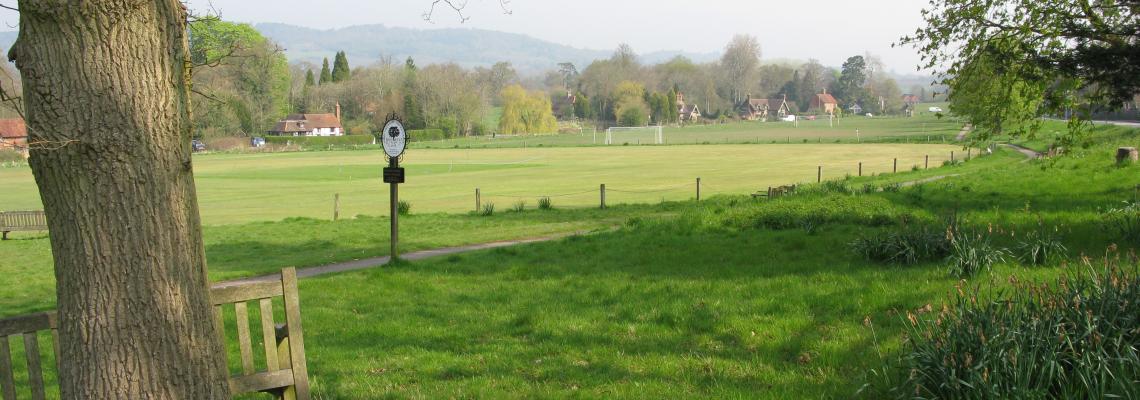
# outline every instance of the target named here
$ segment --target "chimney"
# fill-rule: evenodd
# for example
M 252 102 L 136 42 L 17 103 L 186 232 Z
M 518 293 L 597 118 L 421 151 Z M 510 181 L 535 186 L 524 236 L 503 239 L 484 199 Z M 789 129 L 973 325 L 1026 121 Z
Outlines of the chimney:
M 337 101 L 335 108 L 335 115 L 338 122 L 340 122 L 341 118 L 341 105 Z

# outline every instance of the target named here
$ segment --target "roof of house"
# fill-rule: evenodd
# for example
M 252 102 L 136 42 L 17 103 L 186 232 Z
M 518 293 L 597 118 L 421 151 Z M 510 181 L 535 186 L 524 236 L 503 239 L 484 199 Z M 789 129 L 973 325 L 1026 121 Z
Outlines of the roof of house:
M 26 125 L 23 119 L 19 118 L 12 118 L 8 119 L 0 119 L 0 138 L 13 139 L 23 138 L 27 137 L 27 132 Z
M 821 94 L 816 94 L 816 98 L 819 104 L 837 104 L 837 101 L 831 94 L 823 93 Z
M 341 128 L 342 126 L 335 114 L 323 113 L 325 114 L 291 114 L 286 116 L 284 120 L 279 120 L 271 132 L 306 132 L 314 129 L 327 128 Z
M 699 113 L 699 110 L 696 104 L 691 104 L 693 105 L 685 105 L 681 108 L 680 113 L 680 114 L 685 115 L 691 114 L 695 112 Z
M 902 97 L 902 101 L 904 102 L 911 103 L 918 103 L 919 99 L 917 95 L 908 94 L 904 94 Z

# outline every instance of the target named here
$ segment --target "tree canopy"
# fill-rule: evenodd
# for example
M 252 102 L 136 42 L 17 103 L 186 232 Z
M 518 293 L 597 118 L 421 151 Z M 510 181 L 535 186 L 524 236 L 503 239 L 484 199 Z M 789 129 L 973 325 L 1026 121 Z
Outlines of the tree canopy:
M 1026 91 L 1006 99 L 1019 98 L 1033 103 L 994 103 L 993 106 L 1009 108 L 998 112 L 1008 116 L 1021 114 L 1037 103 L 1035 115 L 1057 115 L 1076 109 L 1074 124 L 1099 107 L 1116 108 L 1140 91 L 1140 3 L 1124 0 L 1043 2 L 1030 0 L 935 0 L 923 13 L 925 25 L 900 40 L 900 44 L 916 46 L 922 57 L 922 68 L 938 69 L 944 73 L 943 81 L 951 86 L 951 99 L 979 99 L 981 95 L 1003 86 L 1027 89 L 1035 86 L 1043 90 L 1035 99 L 1021 98 L 1038 89 Z M 995 116 L 989 113 L 966 115 L 979 124 Z M 960 111 L 981 112 L 981 109 L 958 105 Z

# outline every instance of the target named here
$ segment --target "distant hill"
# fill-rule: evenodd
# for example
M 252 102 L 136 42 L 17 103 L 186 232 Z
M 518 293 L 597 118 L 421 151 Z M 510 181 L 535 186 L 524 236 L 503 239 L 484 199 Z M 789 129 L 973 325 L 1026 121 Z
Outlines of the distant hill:
M 537 39 L 526 35 L 478 29 L 416 29 L 389 27 L 382 25 L 361 25 L 337 29 L 321 30 L 276 23 L 260 23 L 255 28 L 282 46 L 291 62 L 310 62 L 319 64 L 323 57 L 331 58 L 338 50 L 345 50 L 352 65 L 364 65 L 377 61 L 383 56 L 392 56 L 398 63 L 411 55 L 420 66 L 435 63 L 453 62 L 464 67 L 489 66 L 501 61 L 508 61 L 521 73 L 534 73 L 556 69 L 559 62 L 572 62 L 581 70 L 593 60 L 610 56 L 612 50 L 581 49 Z M 641 54 L 644 63 L 655 63 L 667 60 L 677 55 L 684 55 L 700 63 L 720 57 L 718 53 L 690 53 L 674 51 Z

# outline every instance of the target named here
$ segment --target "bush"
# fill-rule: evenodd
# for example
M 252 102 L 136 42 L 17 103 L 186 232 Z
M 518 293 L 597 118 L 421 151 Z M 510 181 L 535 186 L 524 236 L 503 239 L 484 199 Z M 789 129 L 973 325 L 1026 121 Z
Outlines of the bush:
M 950 254 L 948 258 L 950 275 L 961 278 L 973 276 L 979 271 L 991 269 L 994 264 L 1003 262 L 1011 255 L 1008 250 L 992 244 L 988 235 L 976 233 L 955 232 L 951 232 Z
M 542 197 L 538 199 L 538 208 L 541 210 L 549 210 L 553 209 L 552 202 L 550 198 L 548 197 Z
M 407 132 L 409 140 L 415 142 L 442 140 L 447 138 L 443 130 L 437 129 L 421 129 L 419 130 L 410 130 Z
M 488 202 L 483 204 L 479 212 L 479 215 L 484 216 L 492 216 L 494 213 L 495 206 L 493 202 Z
M 1129 202 L 1125 201 L 1123 206 L 1111 209 L 1104 213 L 1103 217 L 1106 225 L 1117 234 L 1120 240 L 1131 243 L 1136 245 L 1140 245 L 1140 202 Z
M 397 202 L 397 211 L 399 215 L 410 215 L 411 203 L 407 201 L 401 200 Z
M 513 204 L 513 205 L 511 210 L 515 212 L 521 212 L 525 211 L 526 203 L 524 200 L 520 200 Z
M 861 236 L 850 244 L 851 250 L 866 259 L 872 261 L 895 264 L 914 264 L 946 258 L 950 250 L 950 243 L 946 238 L 945 232 L 927 227 L 902 229 L 903 230 L 870 236 Z
M 1140 318 L 1140 281 L 1137 277 L 1137 262 L 1132 254 L 1131 266 L 1120 266 L 1119 256 L 1106 258 L 1106 267 L 1097 272 L 1088 260 L 1083 266 L 1085 273 L 1073 273 L 1052 285 L 1024 284 L 1015 281 L 1008 297 L 985 301 L 977 287 L 972 291 L 959 287 L 950 307 L 944 306 L 941 312 L 923 320 L 908 312 L 908 337 L 898 373 L 904 378 L 891 390 L 901 398 L 1070 398 L 1074 399 L 1137 398 L 1140 393 L 1136 380 L 1140 373 Z
M 21 153 L 14 150 L 4 149 L 0 149 L 0 163 L 11 163 L 15 164 L 24 163 L 25 161 Z

